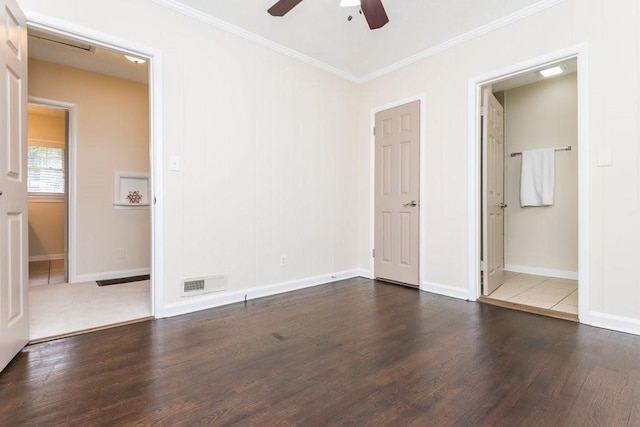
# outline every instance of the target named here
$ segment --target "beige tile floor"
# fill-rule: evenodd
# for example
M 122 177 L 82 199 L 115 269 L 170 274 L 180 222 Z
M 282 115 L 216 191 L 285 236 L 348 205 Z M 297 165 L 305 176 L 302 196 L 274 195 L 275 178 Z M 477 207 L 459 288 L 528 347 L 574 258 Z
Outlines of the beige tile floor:
M 30 267 L 30 279 L 29 298 L 30 340 L 34 341 L 130 321 L 151 316 L 150 280 L 101 287 L 95 282 L 69 284 L 65 283 L 47 284 L 52 277 L 54 282 L 60 279 L 58 266 L 45 267 L 40 263 Z M 64 271 L 62 267 L 62 276 L 64 282 Z
M 62 283 L 66 282 L 64 264 L 64 260 L 53 260 L 51 261 L 38 261 L 29 263 L 29 282 L 30 286 L 38 286 L 42 285 Z
M 489 298 L 558 311 L 573 314 L 578 314 L 578 282 L 574 280 L 562 279 L 518 273 L 505 272 L 505 283 L 488 296 Z

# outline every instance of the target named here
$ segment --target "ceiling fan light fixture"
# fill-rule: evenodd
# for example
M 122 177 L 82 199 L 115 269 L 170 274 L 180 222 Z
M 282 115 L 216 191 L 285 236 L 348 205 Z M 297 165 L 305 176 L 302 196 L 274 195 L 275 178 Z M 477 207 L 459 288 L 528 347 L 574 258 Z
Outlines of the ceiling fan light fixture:
M 142 64 L 146 62 L 144 59 L 128 55 L 124 55 L 126 59 L 135 64 Z
M 354 7 L 359 6 L 361 5 L 360 0 L 341 0 L 340 2 L 340 6 L 343 7 Z

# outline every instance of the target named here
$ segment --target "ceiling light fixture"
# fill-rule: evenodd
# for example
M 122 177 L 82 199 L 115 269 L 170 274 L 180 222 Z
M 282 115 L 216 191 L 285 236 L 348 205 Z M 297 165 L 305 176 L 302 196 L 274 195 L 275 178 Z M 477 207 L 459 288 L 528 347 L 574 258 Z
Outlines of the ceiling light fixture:
M 539 72 L 542 76 L 546 78 L 558 75 L 563 73 L 563 69 L 559 66 L 555 66 L 550 68 L 542 70 Z
M 343 7 L 354 7 L 359 6 L 361 5 L 360 0 L 341 0 L 340 2 L 340 6 Z
M 136 64 L 142 64 L 146 62 L 146 60 L 136 57 L 128 55 L 124 55 L 126 59 L 127 59 L 133 63 Z

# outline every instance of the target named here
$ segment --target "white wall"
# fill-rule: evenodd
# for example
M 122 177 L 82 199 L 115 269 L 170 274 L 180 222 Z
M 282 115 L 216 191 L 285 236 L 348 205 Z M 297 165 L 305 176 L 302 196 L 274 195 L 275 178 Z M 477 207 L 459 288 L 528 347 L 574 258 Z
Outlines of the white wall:
M 469 80 L 586 42 L 588 50 L 587 80 L 588 84 L 588 123 L 590 196 L 589 216 L 590 246 L 588 280 L 590 292 L 589 312 L 604 314 L 612 319 L 627 319 L 639 332 L 640 306 L 640 269 L 637 261 L 640 257 L 640 168 L 638 123 L 640 99 L 639 92 L 640 11 L 638 1 L 568 0 L 551 8 L 453 47 L 364 85 L 359 106 L 360 182 L 369 183 L 370 158 L 369 117 L 371 109 L 419 93 L 425 93 L 427 114 L 426 132 L 427 146 L 423 154 L 426 166 L 421 180 L 426 197 L 421 206 L 427 227 L 421 249 L 422 280 L 465 291 L 469 288 L 469 232 L 467 219 L 469 190 L 468 159 Z M 369 223 L 364 221 L 360 227 L 359 264 L 365 269 L 369 264 Z M 360 195 L 360 217 L 369 218 L 369 185 L 362 185 Z M 598 167 L 598 152 L 609 147 L 613 154 L 613 167 Z
M 353 269 L 357 266 L 357 237 L 358 213 L 354 206 L 360 184 L 355 171 L 358 160 L 354 119 L 357 105 L 357 85 L 148 1 L 124 1 L 96 2 L 26 0 L 19 2 L 24 8 L 132 42 L 148 46 L 162 52 L 164 176 L 164 294 L 166 303 L 180 302 L 181 279 L 216 274 L 228 274 L 230 291 L 291 281 Z M 181 156 L 182 170 L 178 172 L 168 170 L 170 156 Z M 288 267 L 279 267 L 281 253 L 288 255 Z
M 576 74 L 574 73 L 509 90 L 504 93 L 505 123 L 505 159 L 504 180 L 505 202 L 508 206 L 505 210 L 505 262 L 507 270 L 511 266 L 524 267 L 549 274 L 560 274 L 564 272 L 578 273 L 578 154 L 577 85 Z M 527 150 L 571 146 L 573 150 L 555 152 L 555 197 L 553 206 L 533 207 L 520 207 L 520 176 L 522 156 L 510 157 L 509 153 Z
M 96 278 L 133 275 L 150 267 L 150 212 L 148 208 L 115 209 L 113 205 L 114 199 L 115 171 L 149 173 L 149 123 L 148 88 L 145 84 L 109 77 L 94 73 L 38 60 L 29 60 L 29 95 L 77 105 L 76 154 L 77 176 L 76 181 L 77 231 L 76 271 L 69 274 L 78 281 Z

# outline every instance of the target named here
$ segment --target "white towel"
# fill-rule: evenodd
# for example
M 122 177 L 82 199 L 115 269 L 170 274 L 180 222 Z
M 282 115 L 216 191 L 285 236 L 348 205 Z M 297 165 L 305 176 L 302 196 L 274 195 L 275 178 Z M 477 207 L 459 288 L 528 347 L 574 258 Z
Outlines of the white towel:
M 554 173 L 555 149 L 530 150 L 522 151 L 521 181 L 520 200 L 522 207 L 527 206 L 538 206 L 553 205 L 554 197 Z

